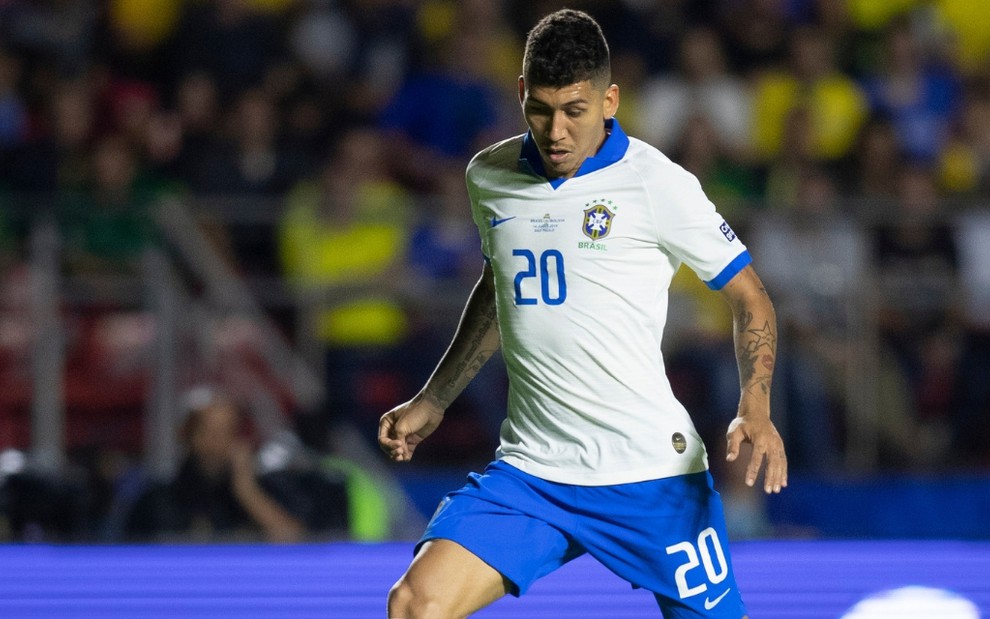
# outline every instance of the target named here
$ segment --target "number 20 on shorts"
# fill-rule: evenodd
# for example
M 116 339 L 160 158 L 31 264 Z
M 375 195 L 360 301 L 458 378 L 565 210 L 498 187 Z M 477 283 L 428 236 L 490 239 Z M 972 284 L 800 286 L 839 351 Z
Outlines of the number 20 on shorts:
M 722 582 L 728 576 L 728 567 L 724 552 L 715 529 L 710 527 L 700 532 L 696 543 L 685 541 L 666 547 L 668 556 L 683 552 L 686 556 L 686 561 L 678 567 L 675 573 L 675 580 L 678 590 L 679 596 L 683 599 L 703 593 L 708 590 L 708 583 L 716 585 Z M 688 574 L 693 572 L 697 567 L 703 567 L 707 579 L 692 587 L 688 581 Z M 691 581 L 698 581 L 697 577 L 692 576 Z

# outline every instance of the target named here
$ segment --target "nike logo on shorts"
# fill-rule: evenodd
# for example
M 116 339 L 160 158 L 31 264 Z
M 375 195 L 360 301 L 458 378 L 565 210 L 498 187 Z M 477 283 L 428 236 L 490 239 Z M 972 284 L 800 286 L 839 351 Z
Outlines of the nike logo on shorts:
M 507 217 L 502 219 L 498 219 L 493 216 L 490 223 L 492 229 L 493 228 L 504 223 L 516 218 L 516 216 Z
M 706 596 L 704 603 L 705 610 L 710 610 L 719 604 L 722 600 L 731 590 L 731 588 L 726 590 L 721 594 L 713 600 L 711 600 Z

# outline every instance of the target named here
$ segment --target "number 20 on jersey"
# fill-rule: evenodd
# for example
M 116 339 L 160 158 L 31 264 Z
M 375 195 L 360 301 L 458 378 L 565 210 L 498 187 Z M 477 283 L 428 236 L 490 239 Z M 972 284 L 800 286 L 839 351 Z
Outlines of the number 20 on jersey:
M 530 249 L 514 249 L 512 253 L 513 257 L 522 258 L 522 267 L 516 274 L 514 280 L 514 299 L 517 306 L 544 304 L 553 306 L 562 304 L 567 298 L 567 288 L 563 255 L 557 249 L 547 249 L 537 256 Z M 538 283 L 540 296 L 535 296 L 535 291 L 529 292 L 533 283 Z M 528 282 L 533 278 L 536 282 Z

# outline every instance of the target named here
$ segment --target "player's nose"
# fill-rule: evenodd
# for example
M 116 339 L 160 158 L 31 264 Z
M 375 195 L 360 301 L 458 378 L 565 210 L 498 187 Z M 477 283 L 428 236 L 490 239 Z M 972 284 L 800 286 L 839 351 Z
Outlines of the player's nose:
M 547 136 L 550 141 L 554 143 L 558 142 L 566 137 L 566 116 L 561 110 L 551 115 L 547 128 Z

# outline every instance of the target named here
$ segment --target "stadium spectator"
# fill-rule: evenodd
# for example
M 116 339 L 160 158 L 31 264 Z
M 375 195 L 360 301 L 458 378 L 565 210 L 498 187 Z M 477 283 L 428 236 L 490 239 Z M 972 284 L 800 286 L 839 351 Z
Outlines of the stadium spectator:
M 728 9 L 725 3 L 711 2 L 643 2 L 639 0 L 614 0 L 609 11 L 602 11 L 603 28 L 612 33 L 611 49 L 618 58 L 634 53 L 643 59 L 645 71 L 652 76 L 675 72 L 679 62 L 679 50 L 682 46 L 682 36 L 697 27 L 712 28 L 719 32 L 720 46 L 726 41 L 726 30 L 721 18 Z M 587 2 L 587 10 L 598 10 L 597 2 Z M 538 3 L 520 2 L 540 10 Z
M 896 198 L 898 179 L 905 161 L 893 127 L 889 122 L 881 118 L 871 118 L 863 128 L 858 144 L 846 165 L 842 167 L 846 180 L 841 186 L 842 194 L 856 200 L 888 202 Z
M 153 115 L 160 109 L 160 95 L 158 87 L 147 81 L 109 77 L 99 91 L 98 103 L 103 114 L 101 118 L 101 133 L 114 132 L 123 135 L 133 147 L 142 148 L 147 139 L 146 135 Z
M 770 68 L 757 77 L 754 98 L 754 115 L 751 138 L 757 154 L 764 159 L 771 159 L 784 149 L 787 132 L 786 128 L 795 109 L 803 108 L 808 117 L 812 154 L 815 159 L 828 162 L 838 160 L 848 155 L 868 114 L 866 97 L 856 82 L 839 71 L 834 61 L 832 44 L 821 30 L 813 26 L 801 26 L 789 31 L 789 52 L 787 68 Z
M 848 0 L 846 4 L 850 19 L 855 28 L 862 31 L 871 33 L 880 31 L 894 20 L 911 13 L 921 4 L 921 0 L 894 0 L 886 2 L 877 2 L 873 0 Z
M 884 418 L 883 431 L 891 440 L 887 465 L 906 466 L 929 463 L 940 457 L 948 441 L 951 422 L 952 367 L 957 353 L 958 324 L 959 262 L 956 240 L 941 205 L 934 170 L 929 167 L 908 164 L 898 178 L 897 210 L 870 230 L 878 289 L 876 322 L 879 332 L 881 373 L 907 393 L 906 400 L 890 410 L 904 408 L 903 419 L 895 422 L 891 414 Z
M 123 135 L 111 134 L 100 139 L 93 147 L 90 178 L 74 191 L 67 192 L 59 211 L 65 247 L 66 268 L 74 274 L 87 273 L 92 274 L 139 273 L 143 252 L 156 241 L 150 212 L 157 188 L 140 175 L 138 155 Z
M 138 540 L 161 541 L 236 541 L 265 540 L 275 542 L 292 542 L 302 540 L 306 532 L 304 524 L 275 499 L 273 490 L 257 477 L 253 462 L 254 453 L 242 414 L 233 402 L 207 388 L 198 388 L 188 394 L 188 411 L 180 429 L 181 440 L 186 452 L 178 471 L 170 481 L 152 484 L 136 501 L 124 525 L 127 538 Z
M 183 128 L 185 149 L 191 154 L 203 151 L 212 146 L 212 141 L 220 126 L 221 103 L 219 89 L 215 79 L 204 71 L 193 71 L 184 75 L 176 90 L 175 99 L 175 109 L 179 116 Z
M 46 192 L 80 187 L 86 178 L 90 155 L 88 151 L 97 135 L 97 107 L 93 86 L 83 78 L 57 80 L 49 85 L 32 136 L 11 152 L 1 173 L 12 191 Z
M 181 77 L 169 97 L 168 106 L 159 111 L 149 126 L 147 141 L 149 164 L 158 167 L 183 189 L 197 193 L 197 187 L 202 181 L 202 170 L 211 167 L 210 159 L 219 151 L 224 135 L 221 117 L 226 111 L 220 100 L 219 88 L 215 80 L 205 71 L 191 71 Z
M 446 5 L 451 17 L 446 20 L 447 27 L 435 30 L 433 37 L 441 38 L 451 35 L 454 29 L 461 29 L 482 40 L 479 49 L 483 50 L 483 58 L 479 59 L 479 74 L 492 84 L 502 84 L 516 79 L 522 59 L 519 46 L 520 38 L 512 26 L 508 0 L 465 0 L 458 2 L 447 0 L 439 0 L 435 2 L 425 2 L 418 15 L 421 30 L 427 28 L 431 20 L 427 8 L 431 5 Z M 502 97 L 503 101 L 514 108 L 508 111 L 514 115 L 516 101 L 511 97 Z
M 354 421 L 364 430 L 373 431 L 376 398 L 389 396 L 388 384 L 395 381 L 396 353 L 408 334 L 408 317 L 399 297 L 412 207 L 409 192 L 389 176 L 383 162 L 385 139 L 375 128 L 353 128 L 339 139 L 317 178 L 304 180 L 295 186 L 286 198 L 285 210 L 278 227 L 277 241 L 282 270 L 310 313 L 311 335 L 325 347 L 329 400 L 327 404 L 334 419 Z
M 777 0 L 738 0 L 721 4 L 720 31 L 724 39 L 726 50 L 726 56 L 732 64 L 733 72 L 747 78 L 755 77 L 767 69 L 775 67 L 785 62 L 788 56 L 789 36 L 793 29 L 788 21 L 788 3 Z
M 684 141 L 688 126 L 697 116 L 703 118 L 712 131 L 706 138 L 713 142 L 712 147 L 731 156 L 739 157 L 745 155 L 749 145 L 751 114 L 751 94 L 743 79 L 729 73 L 718 33 L 710 28 L 696 27 L 683 34 L 680 45 L 678 71 L 661 74 L 647 81 L 639 91 L 639 118 L 637 124 L 643 132 L 643 138 L 664 152 L 669 152 Z
M 111 0 L 108 4 L 106 23 L 107 29 L 113 40 L 114 44 L 120 47 L 120 54 L 134 58 L 140 58 L 151 53 L 174 37 L 181 18 L 184 3 L 180 0 Z
M 340 104 L 335 95 L 326 92 L 310 79 L 300 76 L 298 80 L 283 97 L 279 112 L 283 118 L 283 124 L 281 140 L 283 150 L 292 156 L 293 181 L 312 175 L 322 162 L 322 156 L 328 145 L 338 138 L 342 130 L 336 118 Z
M 417 216 L 412 226 L 407 260 L 414 274 L 422 279 L 424 290 L 434 290 L 450 285 L 460 286 L 467 280 L 472 280 L 476 274 L 476 261 L 478 253 L 478 245 L 472 234 L 475 229 L 469 213 L 462 207 L 468 198 L 464 187 L 461 173 L 450 171 L 441 176 L 436 193 L 425 195 L 416 212 Z
M 328 83 L 338 80 L 346 79 L 355 60 L 356 50 L 361 40 L 356 27 L 344 8 L 337 3 L 307 2 L 300 8 L 298 17 L 293 19 L 288 31 L 287 40 L 292 54 L 315 80 Z
M 99 13 L 86 3 L 76 2 L 0 2 L 0 38 L 13 49 L 32 61 L 41 60 L 44 65 L 40 72 L 52 70 L 58 75 L 76 75 L 85 70 L 91 61 L 95 50 Z
M 956 121 L 953 134 L 940 153 L 939 168 L 940 185 L 950 195 L 956 197 L 965 197 L 985 195 L 990 191 L 990 86 L 989 82 L 978 82 L 979 86 L 970 90 L 965 97 L 960 114 Z
M 180 158 L 182 154 L 184 138 L 181 120 L 176 112 L 169 110 L 155 110 L 150 113 L 144 130 L 137 145 L 142 158 L 150 175 L 159 179 L 163 182 L 175 186 L 177 191 L 184 188 L 181 183 Z
M 783 138 L 780 151 L 763 164 L 761 171 L 763 184 L 762 195 L 764 206 L 769 209 L 787 210 L 800 202 L 799 197 L 801 181 L 810 169 L 818 168 L 821 164 L 815 156 L 814 132 L 810 110 L 804 106 L 798 106 L 789 111 L 785 121 Z
M 907 22 L 897 21 L 891 26 L 886 35 L 884 54 L 885 62 L 863 80 L 863 89 L 868 98 L 872 116 L 886 119 L 892 125 L 901 150 L 908 159 L 931 163 L 935 161 L 949 135 L 952 121 L 959 107 L 960 83 L 948 66 L 940 66 L 926 55 L 921 43 Z
M 929 8 L 928 21 L 936 35 L 942 38 L 938 42 L 944 49 L 943 55 L 952 61 L 960 75 L 967 77 L 977 77 L 985 73 L 990 55 L 990 32 L 984 25 L 990 21 L 990 4 L 983 2 L 948 0 L 932 0 L 929 7 L 922 6 L 922 10 Z
M 299 172 L 295 167 L 293 155 L 285 151 L 279 141 L 282 117 L 272 96 L 260 88 L 252 88 L 238 94 L 221 133 L 221 139 L 212 142 L 213 149 L 200 158 L 189 188 L 198 194 L 245 197 L 261 197 L 276 198 L 282 196 L 296 179 Z
M 285 43 L 280 32 L 280 21 L 264 13 L 247 0 L 216 0 L 203 3 L 187 3 L 176 32 L 171 63 L 181 75 L 193 71 L 204 71 L 216 81 L 221 98 L 225 103 L 232 101 L 247 90 L 261 86 L 266 74 L 286 57 Z
M 702 115 L 697 115 L 688 120 L 680 141 L 668 155 L 697 177 L 705 191 L 727 216 L 742 214 L 760 194 L 761 189 L 759 175 L 750 167 L 743 164 L 722 146 L 709 119 Z
M 79 479 L 61 472 L 38 471 L 25 468 L 14 473 L 0 475 L 0 540 L 24 543 L 77 543 L 87 540 L 86 520 L 87 500 L 85 486 Z M 6 452 L 5 456 L 10 456 L 13 452 Z
M 396 169 L 401 181 L 420 191 L 432 191 L 438 180 L 438 174 L 448 167 L 461 167 L 486 141 L 498 127 L 498 113 L 502 108 L 500 96 L 485 77 L 483 65 L 485 50 L 478 47 L 481 42 L 469 32 L 456 29 L 428 52 L 428 58 L 421 67 L 412 70 L 382 113 L 377 124 L 388 133 L 390 164 Z
M 411 3 L 406 0 L 353 0 L 340 5 L 357 34 L 356 48 L 353 53 L 346 77 L 348 86 L 342 94 L 344 113 L 337 118 L 344 126 L 352 121 L 362 123 L 373 122 L 392 98 L 407 76 L 413 63 L 417 41 L 415 12 L 417 3 Z M 328 81 L 324 85 L 332 91 L 340 90 L 337 81 Z

